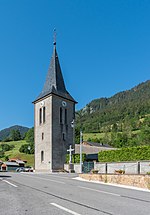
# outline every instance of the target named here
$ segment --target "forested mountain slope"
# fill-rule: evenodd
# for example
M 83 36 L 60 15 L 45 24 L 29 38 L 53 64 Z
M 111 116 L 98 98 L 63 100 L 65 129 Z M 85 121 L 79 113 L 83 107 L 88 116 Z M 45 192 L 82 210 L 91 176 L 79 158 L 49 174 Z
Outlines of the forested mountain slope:
M 12 126 L 8 128 L 4 129 L 0 131 L 0 140 L 5 140 L 3 139 L 9 138 L 12 130 L 18 130 L 20 132 L 22 139 L 24 135 L 29 129 L 29 128 L 23 126 L 15 125 L 13 126 Z
M 78 128 L 82 123 L 83 132 L 97 132 L 102 131 L 116 123 L 117 123 L 119 127 L 118 129 L 121 130 L 122 122 L 123 124 L 126 119 L 126 121 L 135 122 L 137 123 L 139 119 L 140 119 L 146 116 L 144 115 L 150 114 L 150 80 L 149 80 L 131 89 L 126 91 L 120 92 L 109 98 L 102 98 L 96 99 L 92 101 L 84 107 L 84 108 L 77 112 L 77 124 Z

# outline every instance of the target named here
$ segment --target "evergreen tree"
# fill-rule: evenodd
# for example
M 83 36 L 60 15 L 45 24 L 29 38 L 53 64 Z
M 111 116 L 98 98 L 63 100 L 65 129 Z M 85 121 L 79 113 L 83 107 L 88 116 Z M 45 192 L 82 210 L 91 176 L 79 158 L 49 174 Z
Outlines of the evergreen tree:
M 16 141 L 21 140 L 21 135 L 19 130 L 12 130 L 10 135 L 10 139 L 13 141 Z
M 30 128 L 32 129 L 29 129 L 25 136 L 26 143 L 27 142 L 31 144 L 34 144 L 34 128 Z

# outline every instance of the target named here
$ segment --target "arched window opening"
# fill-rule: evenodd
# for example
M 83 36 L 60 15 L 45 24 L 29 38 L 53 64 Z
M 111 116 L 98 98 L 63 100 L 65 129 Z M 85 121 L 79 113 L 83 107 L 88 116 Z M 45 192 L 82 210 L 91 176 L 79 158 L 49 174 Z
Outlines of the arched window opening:
M 42 109 L 40 107 L 39 114 L 39 124 L 43 123 L 42 122 Z
M 60 124 L 62 124 L 62 107 L 60 107 Z
M 45 161 L 44 160 L 44 151 L 41 151 L 41 162 Z
M 45 118 L 46 114 L 46 109 L 47 108 L 43 107 L 43 123 L 45 123 L 46 117 Z
M 65 133 L 63 133 L 63 141 L 65 141 Z
M 67 109 L 65 109 L 65 124 L 67 124 Z
M 42 131 L 42 140 L 44 140 L 44 133 Z

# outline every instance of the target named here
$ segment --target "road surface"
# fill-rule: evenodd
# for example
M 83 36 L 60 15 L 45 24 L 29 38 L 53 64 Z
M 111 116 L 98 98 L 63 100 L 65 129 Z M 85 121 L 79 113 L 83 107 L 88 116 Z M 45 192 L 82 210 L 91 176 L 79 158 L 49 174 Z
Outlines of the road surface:
M 150 215 L 150 192 L 146 192 L 142 191 L 123 188 L 96 183 L 91 183 L 73 179 L 78 175 L 72 174 L 55 173 L 51 174 L 21 173 L 4 173 L 0 172 L 0 215 L 67 215 L 71 214 L 78 215 Z

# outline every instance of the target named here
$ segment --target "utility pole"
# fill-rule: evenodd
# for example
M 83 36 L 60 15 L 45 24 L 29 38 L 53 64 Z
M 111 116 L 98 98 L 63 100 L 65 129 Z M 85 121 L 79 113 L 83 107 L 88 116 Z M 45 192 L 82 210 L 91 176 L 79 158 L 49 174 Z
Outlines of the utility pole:
M 83 140 L 82 136 L 83 138 L 82 130 L 80 130 L 80 173 L 82 173 L 82 138 Z

